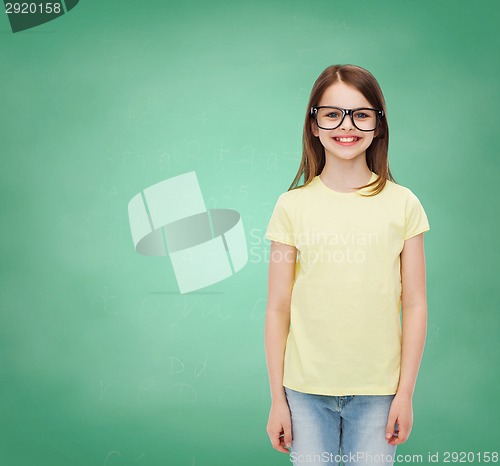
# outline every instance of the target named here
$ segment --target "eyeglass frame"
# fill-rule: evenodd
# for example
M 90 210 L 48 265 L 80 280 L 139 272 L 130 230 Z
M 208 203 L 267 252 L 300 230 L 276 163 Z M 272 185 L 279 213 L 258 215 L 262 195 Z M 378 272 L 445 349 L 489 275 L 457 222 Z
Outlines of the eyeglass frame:
M 375 131 L 377 128 L 381 119 L 384 115 L 384 111 L 382 109 L 378 109 L 367 107 L 362 107 L 351 109 L 346 109 L 338 107 L 332 106 L 312 106 L 310 109 L 310 114 L 314 115 L 317 126 L 322 129 L 328 130 L 332 130 L 337 128 L 342 125 L 343 122 L 346 115 L 349 115 L 353 124 L 357 129 L 361 131 L 368 132 Z M 342 117 L 340 123 L 336 127 L 332 128 L 327 128 L 321 127 L 318 123 L 318 114 L 317 110 L 321 108 L 329 108 L 336 109 L 342 111 Z M 376 124 L 374 129 L 368 130 L 359 129 L 354 121 L 353 112 L 360 110 L 372 110 L 376 111 Z

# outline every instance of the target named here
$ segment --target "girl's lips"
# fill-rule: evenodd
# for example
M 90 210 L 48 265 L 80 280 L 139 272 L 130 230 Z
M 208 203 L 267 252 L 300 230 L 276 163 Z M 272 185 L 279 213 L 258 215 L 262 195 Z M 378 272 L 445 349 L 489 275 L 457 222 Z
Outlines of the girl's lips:
M 354 137 L 358 139 L 353 140 L 355 141 L 349 142 L 342 142 L 336 139 L 336 137 L 331 138 L 338 144 L 344 146 L 350 146 L 355 144 L 361 140 L 361 138 L 354 136 Z

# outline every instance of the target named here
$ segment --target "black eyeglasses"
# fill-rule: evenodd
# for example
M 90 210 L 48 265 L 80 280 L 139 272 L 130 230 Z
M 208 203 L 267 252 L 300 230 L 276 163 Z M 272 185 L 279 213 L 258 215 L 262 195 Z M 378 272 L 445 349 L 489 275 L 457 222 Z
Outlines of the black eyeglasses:
M 381 119 L 384 115 L 384 111 L 380 109 L 370 108 L 363 108 L 347 109 L 331 106 L 314 106 L 310 108 L 310 114 L 315 117 L 315 120 L 318 127 L 322 129 L 329 130 L 335 129 L 341 125 L 346 115 L 349 115 L 353 124 L 358 130 L 368 132 L 376 129 Z

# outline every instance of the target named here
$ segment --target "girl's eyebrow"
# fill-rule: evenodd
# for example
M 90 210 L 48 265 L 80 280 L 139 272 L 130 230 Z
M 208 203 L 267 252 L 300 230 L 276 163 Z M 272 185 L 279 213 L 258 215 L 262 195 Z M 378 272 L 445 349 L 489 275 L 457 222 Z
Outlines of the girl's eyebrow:
M 328 106 L 336 106 L 341 107 L 341 105 L 330 103 L 325 103 L 321 105 Z M 352 105 L 352 108 L 363 107 L 364 107 L 368 105 L 362 104 L 354 105 L 350 104 Z
M 343 107 L 339 105 L 327 104 L 323 104 L 318 106 L 321 106 L 334 107 L 348 109 L 366 108 L 371 108 L 371 106 L 369 105 L 361 105 L 349 107 Z

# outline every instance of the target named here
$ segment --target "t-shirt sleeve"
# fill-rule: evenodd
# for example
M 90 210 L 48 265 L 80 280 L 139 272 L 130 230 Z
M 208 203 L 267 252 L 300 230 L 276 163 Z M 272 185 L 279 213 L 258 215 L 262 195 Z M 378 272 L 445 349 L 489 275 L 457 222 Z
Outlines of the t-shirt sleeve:
M 289 212 L 287 212 L 283 194 L 278 199 L 276 203 L 265 234 L 265 238 L 282 243 L 294 246 L 294 238 L 293 227 Z
M 430 227 L 426 213 L 418 198 L 411 190 L 407 202 L 405 212 L 406 217 L 405 226 L 405 232 L 404 239 L 406 240 L 423 232 L 430 230 Z

